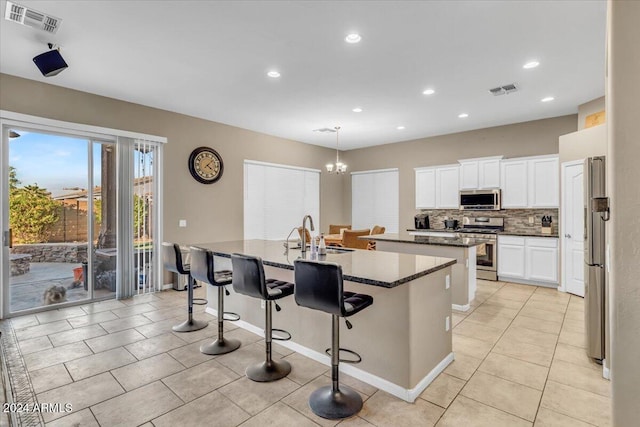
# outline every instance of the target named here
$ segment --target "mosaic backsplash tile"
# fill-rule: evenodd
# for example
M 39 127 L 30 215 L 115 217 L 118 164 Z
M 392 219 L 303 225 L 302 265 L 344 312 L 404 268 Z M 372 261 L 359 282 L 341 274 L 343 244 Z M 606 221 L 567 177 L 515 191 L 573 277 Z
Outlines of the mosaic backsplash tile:
M 505 220 L 505 232 L 514 232 L 541 233 L 541 220 L 543 216 L 552 216 L 552 233 L 558 233 L 558 209 L 510 209 L 498 211 L 466 212 L 455 209 L 440 209 L 436 210 L 423 210 L 421 212 L 429 215 L 431 229 L 440 229 L 444 228 L 444 219 L 457 219 L 461 227 L 463 216 L 476 217 L 503 217 Z M 529 220 L 530 216 L 534 218 L 534 223 L 530 225 Z

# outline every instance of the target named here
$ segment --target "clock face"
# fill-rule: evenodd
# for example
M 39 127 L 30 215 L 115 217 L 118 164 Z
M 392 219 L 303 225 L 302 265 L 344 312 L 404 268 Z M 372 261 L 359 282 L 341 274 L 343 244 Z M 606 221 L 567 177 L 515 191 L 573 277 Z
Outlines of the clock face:
M 190 172 L 196 181 L 206 184 L 211 184 L 219 180 L 223 172 L 223 162 L 221 156 L 213 149 L 206 147 L 199 147 L 191 153 L 188 164 Z

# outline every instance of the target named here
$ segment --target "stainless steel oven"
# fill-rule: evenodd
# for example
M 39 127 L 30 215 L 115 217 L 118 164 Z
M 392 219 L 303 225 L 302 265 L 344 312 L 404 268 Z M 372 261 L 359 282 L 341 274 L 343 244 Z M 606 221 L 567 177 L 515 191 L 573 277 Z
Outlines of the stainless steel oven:
M 504 219 L 499 217 L 478 217 L 474 218 L 468 217 L 463 217 L 463 227 L 457 231 L 460 233 L 464 233 L 465 237 L 469 237 L 486 240 L 484 247 L 478 245 L 476 258 L 477 274 L 478 279 L 490 280 L 497 281 L 497 261 L 498 257 L 497 244 L 497 232 L 504 230 Z

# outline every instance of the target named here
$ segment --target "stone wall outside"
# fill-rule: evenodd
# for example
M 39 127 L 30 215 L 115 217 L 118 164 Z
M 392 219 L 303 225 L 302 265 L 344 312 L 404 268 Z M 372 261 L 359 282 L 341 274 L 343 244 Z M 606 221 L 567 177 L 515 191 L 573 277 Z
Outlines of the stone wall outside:
M 10 253 L 15 254 L 27 254 L 31 255 L 31 262 L 52 262 L 79 263 L 87 261 L 87 243 L 39 243 L 37 244 L 27 244 L 15 245 L 10 249 Z

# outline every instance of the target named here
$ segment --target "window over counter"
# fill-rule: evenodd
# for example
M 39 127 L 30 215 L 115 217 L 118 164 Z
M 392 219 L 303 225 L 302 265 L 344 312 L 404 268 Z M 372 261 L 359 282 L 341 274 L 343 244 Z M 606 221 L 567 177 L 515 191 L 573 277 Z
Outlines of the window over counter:
M 284 240 L 292 229 L 300 226 L 302 219 L 306 214 L 310 214 L 313 218 L 317 227 L 320 223 L 320 170 L 303 168 L 286 165 L 274 164 L 245 160 L 244 165 L 244 239 Z
M 397 233 L 399 228 L 399 173 L 397 168 L 356 172 L 352 172 L 352 229 L 370 229 L 375 225 L 385 226 L 387 233 Z

